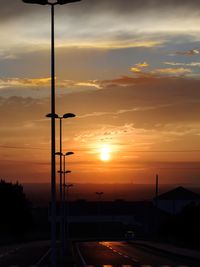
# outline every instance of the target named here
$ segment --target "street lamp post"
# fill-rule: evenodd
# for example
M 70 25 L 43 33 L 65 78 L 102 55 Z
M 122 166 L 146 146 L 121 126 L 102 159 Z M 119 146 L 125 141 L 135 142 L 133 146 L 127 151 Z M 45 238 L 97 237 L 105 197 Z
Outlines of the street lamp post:
M 74 118 L 76 115 L 72 113 L 67 113 L 62 116 L 58 116 L 57 114 L 54 115 L 55 119 L 59 119 L 59 128 L 60 136 L 59 141 L 60 147 L 59 152 L 57 152 L 54 154 L 59 155 L 60 159 L 60 168 L 58 172 L 59 172 L 60 176 L 59 190 L 60 202 L 60 235 L 61 249 L 61 253 L 63 260 L 64 258 L 64 225 L 63 218 L 62 218 L 64 213 L 63 208 L 64 210 L 63 203 L 63 191 L 62 187 L 63 183 L 62 179 L 63 175 L 62 168 L 62 155 L 63 157 L 62 150 L 62 120 L 65 119 L 70 118 Z M 47 114 L 46 117 L 50 117 L 50 119 L 53 115 L 50 113 L 51 114 Z
M 64 209 L 63 213 L 64 211 L 64 217 L 63 215 L 64 219 L 63 221 L 64 223 L 64 249 L 66 252 L 66 202 L 65 204 L 66 200 L 66 193 L 65 189 L 66 179 L 66 174 L 71 173 L 71 171 L 67 170 L 66 169 L 66 156 L 69 156 L 74 154 L 74 152 L 70 152 L 72 151 L 68 152 L 64 154 L 63 169 L 64 170 L 63 173 L 64 173 L 63 180 L 63 203 Z M 67 230 L 67 239 L 68 237 L 69 233 Z M 68 203 L 67 204 L 68 206 Z
M 66 249 L 66 244 L 65 240 L 66 236 L 65 225 L 65 218 L 66 214 L 65 209 L 65 186 L 64 188 L 65 182 L 65 176 L 67 173 L 71 173 L 71 171 L 67 170 L 66 172 L 65 167 L 65 157 L 74 154 L 74 152 L 68 152 L 64 154 L 62 152 L 58 152 L 55 154 L 61 156 L 60 162 L 62 163 L 62 157 L 64 158 L 63 165 L 63 169 L 58 171 L 59 174 L 60 172 L 61 178 L 60 182 L 61 190 L 61 196 L 62 194 L 60 205 L 60 221 L 61 239 L 61 253 L 64 260 L 64 257 Z M 63 180 L 62 178 L 63 176 Z
M 75 2 L 79 2 L 82 0 L 59 0 L 55 1 L 41 0 L 21 0 L 25 3 L 29 4 L 50 5 L 51 7 L 51 115 L 52 113 L 51 122 L 51 267 L 56 267 L 56 170 L 55 149 L 55 142 L 55 108 L 55 51 L 54 20 L 54 9 L 55 5 L 62 5 Z

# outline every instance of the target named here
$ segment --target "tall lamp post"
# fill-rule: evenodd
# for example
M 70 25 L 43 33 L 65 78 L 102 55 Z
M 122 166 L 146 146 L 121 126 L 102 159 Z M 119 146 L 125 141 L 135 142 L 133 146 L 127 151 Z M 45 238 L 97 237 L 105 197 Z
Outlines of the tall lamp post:
M 61 242 L 61 249 L 62 255 L 63 257 L 65 255 L 66 247 L 66 217 L 65 199 L 66 197 L 65 198 L 66 193 L 65 188 L 65 175 L 69 173 L 71 173 L 71 171 L 69 170 L 65 171 L 58 171 L 58 172 L 63 174 L 64 176 L 63 185 L 62 183 L 63 196 L 61 205 L 62 207 L 60 216 L 61 222 L 62 231 Z M 63 259 L 64 261 L 64 258 Z
M 61 237 L 60 235 L 61 245 L 61 254 L 63 257 L 64 260 L 65 250 L 65 192 L 64 188 L 65 182 L 65 176 L 67 173 L 71 173 L 71 171 L 66 171 L 65 168 L 65 157 L 74 154 L 74 152 L 68 152 L 64 154 L 62 152 L 58 152 L 55 154 L 60 156 L 60 160 L 61 166 L 60 164 L 60 169 L 58 172 L 60 175 L 60 231 Z M 62 156 L 64 159 L 63 166 L 63 170 L 62 167 Z M 62 124 L 60 124 L 60 129 L 62 129 Z M 61 134 L 61 138 L 62 140 L 62 136 Z M 62 149 L 62 145 L 61 143 L 61 147 Z M 65 118 L 67 117 L 66 115 Z M 72 117 L 74 116 L 69 116 Z
M 69 151 L 71 152 L 67 152 L 62 156 L 64 157 L 63 166 L 64 177 L 63 178 L 63 198 L 64 214 L 63 218 L 64 216 L 63 224 L 64 222 L 64 250 L 66 250 L 66 202 L 65 204 L 66 200 L 66 193 L 65 189 L 66 181 L 66 174 L 72 173 L 71 172 L 70 170 L 66 170 L 66 156 L 74 155 L 74 152 Z M 67 239 L 69 234 L 69 233 L 67 230 Z M 67 204 L 68 206 L 68 203 Z M 68 231 L 68 228 L 67 229 Z
M 60 176 L 59 190 L 60 202 L 60 234 L 61 248 L 62 246 L 61 253 L 62 257 L 64 258 L 64 227 L 63 220 L 62 218 L 64 213 L 63 210 L 63 192 L 62 185 L 63 183 L 62 178 L 63 174 L 62 169 L 62 155 L 63 157 L 62 150 L 62 121 L 63 119 L 74 118 L 76 115 L 72 113 L 67 113 L 62 116 L 60 116 L 56 114 L 54 114 L 55 119 L 58 119 L 59 121 L 59 130 L 60 134 L 59 143 L 60 145 L 59 152 L 56 152 L 55 155 L 59 155 L 60 159 L 60 168 L 58 172 L 59 172 Z M 46 117 L 50 118 L 53 116 L 50 112 L 50 114 L 47 114 Z
M 54 9 L 55 5 L 62 5 L 75 2 L 79 2 L 82 0 L 59 0 L 55 1 L 41 0 L 21 0 L 25 3 L 30 4 L 49 5 L 51 8 L 51 115 L 52 113 L 51 122 L 51 267 L 56 267 L 56 176 L 55 143 L 55 115 L 54 117 L 55 111 L 55 50 L 54 19 Z

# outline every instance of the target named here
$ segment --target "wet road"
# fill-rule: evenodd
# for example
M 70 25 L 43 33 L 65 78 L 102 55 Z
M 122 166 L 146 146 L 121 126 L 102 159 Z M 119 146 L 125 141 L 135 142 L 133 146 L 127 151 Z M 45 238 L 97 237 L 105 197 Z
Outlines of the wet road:
M 182 257 L 177 257 L 171 254 L 167 253 L 160 252 L 156 250 L 150 249 L 144 249 L 128 243 L 126 242 L 84 242 L 77 244 L 77 246 L 83 265 L 83 266 L 98 267 L 134 267 L 200 267 L 200 263 L 195 261 L 191 261 L 187 260 Z
M 50 249 L 49 248 L 49 242 L 47 241 L 41 241 L 39 242 L 35 242 L 23 245 L 19 245 L 7 250 L 0 254 L 0 267 L 39 267 L 41 266 L 44 267 L 49 265 L 45 262 L 46 258 L 49 258 Z

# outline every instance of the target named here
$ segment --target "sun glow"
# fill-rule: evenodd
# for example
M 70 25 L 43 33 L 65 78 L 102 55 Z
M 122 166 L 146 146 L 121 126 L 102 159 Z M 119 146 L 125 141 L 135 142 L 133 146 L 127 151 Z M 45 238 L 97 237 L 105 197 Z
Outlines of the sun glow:
M 102 161 L 109 161 L 110 159 L 110 150 L 108 146 L 104 146 L 103 148 L 102 146 L 100 153 L 100 157 Z

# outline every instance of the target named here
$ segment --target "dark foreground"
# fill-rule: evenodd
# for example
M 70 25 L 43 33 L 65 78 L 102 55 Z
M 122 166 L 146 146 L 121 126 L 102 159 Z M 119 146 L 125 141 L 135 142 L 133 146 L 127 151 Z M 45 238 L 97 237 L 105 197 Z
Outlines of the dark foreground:
M 142 247 L 140 245 L 121 241 L 117 241 L 113 242 L 79 242 L 74 244 L 74 264 L 68 263 L 66 258 L 66 262 L 63 266 L 70 267 L 74 266 L 79 267 L 151 267 L 200 267 L 200 262 L 196 260 L 174 255 L 173 254 L 157 250 L 152 248 Z M 50 256 L 49 241 L 44 241 L 42 242 L 36 242 L 25 245 L 17 246 L 9 250 L 5 248 L 1 248 L 0 259 L 0 267 L 50 267 Z M 62 267 L 58 262 L 57 267 Z

